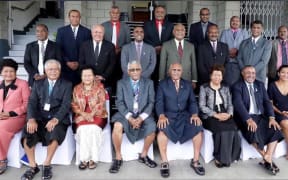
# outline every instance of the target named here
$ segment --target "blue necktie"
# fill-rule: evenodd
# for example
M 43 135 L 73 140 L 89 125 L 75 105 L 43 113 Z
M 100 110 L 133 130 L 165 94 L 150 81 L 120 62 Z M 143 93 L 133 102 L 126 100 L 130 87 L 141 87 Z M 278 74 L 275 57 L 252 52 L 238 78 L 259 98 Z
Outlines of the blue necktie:
M 282 65 L 287 65 L 287 58 L 286 45 L 285 41 L 282 41 L 281 45 L 282 53 Z
M 255 39 L 252 40 L 253 50 L 257 49 L 256 48 L 256 44 Z
M 236 39 L 237 31 L 234 31 L 233 34 L 233 39 L 235 40 Z
M 52 80 L 49 84 L 49 86 L 48 93 L 50 97 L 51 94 L 53 89 L 54 83 Z

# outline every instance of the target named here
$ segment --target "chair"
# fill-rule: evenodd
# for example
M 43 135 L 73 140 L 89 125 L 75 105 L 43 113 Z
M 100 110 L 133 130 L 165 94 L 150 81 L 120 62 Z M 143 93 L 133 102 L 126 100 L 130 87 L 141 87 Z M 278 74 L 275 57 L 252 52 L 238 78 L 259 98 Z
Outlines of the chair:
M 51 164 L 66 165 L 70 165 L 74 155 L 75 151 L 75 140 L 73 135 L 72 128 L 70 125 L 67 130 L 65 139 L 64 140 L 60 146 L 57 149 L 55 153 L 51 162 Z M 36 146 L 35 151 L 35 159 L 37 163 L 38 164 L 42 164 L 45 160 L 47 152 L 47 148 L 46 146 L 42 146 L 42 143 L 38 143 Z
M 240 156 L 242 160 L 245 160 L 257 158 L 262 158 L 262 157 L 252 145 L 248 144 L 248 143 L 244 137 L 243 137 L 241 132 L 239 130 L 239 132 L 241 139 L 241 147 L 242 149 L 241 156 Z M 282 156 L 286 155 L 287 148 L 286 147 L 287 144 L 286 143 L 283 139 L 277 146 L 273 155 L 274 158 L 278 158 Z M 266 146 L 263 148 L 266 149 Z
M 123 135 L 121 147 L 121 151 L 122 159 L 125 161 L 135 160 L 138 159 L 138 154 L 142 152 L 144 144 L 144 139 L 139 140 L 137 141 L 133 144 L 129 141 L 125 133 Z M 150 147 L 147 155 L 153 160 L 154 160 L 153 147 L 153 143 Z
M 8 162 L 8 166 L 14 167 L 16 168 L 20 168 L 22 164 L 20 162 L 21 157 L 25 154 L 24 150 L 20 142 L 22 134 L 22 130 L 19 131 L 19 132 L 15 134 L 10 143 L 7 156 Z
M 110 102 L 108 94 L 106 94 L 106 107 L 108 115 L 107 122 L 107 123 L 104 129 L 103 130 L 103 141 L 101 146 L 101 150 L 99 153 L 99 160 L 100 162 L 104 162 L 108 163 L 112 162 L 112 153 L 111 138 L 111 134 L 110 117 Z M 79 165 L 80 162 L 79 157 L 79 145 L 76 141 L 76 157 L 75 164 L 78 165 Z

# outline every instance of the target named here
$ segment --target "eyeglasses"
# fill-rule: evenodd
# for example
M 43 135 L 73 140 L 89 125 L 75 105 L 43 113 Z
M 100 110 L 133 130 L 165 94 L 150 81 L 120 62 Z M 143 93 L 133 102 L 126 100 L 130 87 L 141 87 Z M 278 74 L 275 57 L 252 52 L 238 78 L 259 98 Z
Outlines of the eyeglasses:
M 202 16 L 209 16 L 211 14 L 199 14 Z
M 172 69 L 172 71 L 178 71 L 179 72 L 183 70 L 179 69 Z
M 142 69 L 138 68 L 132 68 L 134 69 L 130 69 L 127 71 L 132 72 L 138 72 Z

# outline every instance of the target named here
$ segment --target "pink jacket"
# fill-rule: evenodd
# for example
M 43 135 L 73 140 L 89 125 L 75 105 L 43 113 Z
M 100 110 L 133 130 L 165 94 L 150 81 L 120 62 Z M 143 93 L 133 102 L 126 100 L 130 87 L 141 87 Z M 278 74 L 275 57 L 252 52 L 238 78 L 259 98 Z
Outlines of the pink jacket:
M 9 89 L 8 93 L 5 100 L 3 101 L 4 88 L 0 89 L 0 112 L 4 111 L 5 112 L 13 111 L 19 115 L 16 117 L 11 117 L 14 118 L 21 118 L 21 119 L 26 117 L 27 107 L 28 101 L 30 94 L 30 89 L 28 85 L 27 81 L 16 78 L 15 84 L 17 87 L 15 90 L 11 89 Z M 0 85 L 2 82 L 1 80 Z

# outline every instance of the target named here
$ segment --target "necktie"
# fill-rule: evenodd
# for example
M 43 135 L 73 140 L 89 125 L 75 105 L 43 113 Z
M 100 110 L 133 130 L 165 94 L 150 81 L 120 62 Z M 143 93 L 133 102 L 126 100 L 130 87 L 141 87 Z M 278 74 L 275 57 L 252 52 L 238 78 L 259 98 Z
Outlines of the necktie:
M 253 50 L 257 49 L 256 48 L 256 43 L 255 39 L 252 40 Z
M 49 82 L 49 90 L 48 88 L 49 92 L 48 90 L 49 96 L 50 96 L 52 92 L 54 85 L 54 81 L 50 81 L 52 82 Z
M 94 53 L 95 55 L 96 62 L 97 62 L 99 54 L 99 42 L 96 42 L 96 45 Z
M 179 90 L 179 80 L 174 80 L 175 88 L 177 93 Z
M 282 65 L 287 65 L 287 56 L 286 45 L 285 41 L 282 41 L 281 45 L 282 53 Z
M 162 25 L 160 21 L 158 23 L 158 27 L 159 39 L 161 40 L 162 29 Z
M 136 82 L 132 82 L 132 85 L 134 97 L 133 112 L 135 114 L 139 113 L 138 112 L 138 102 L 139 90 L 138 83 Z
M 208 23 L 203 23 L 202 26 L 203 37 L 205 40 L 206 36 L 207 24 Z
M 112 36 L 112 42 L 116 47 L 117 37 L 117 33 L 116 26 L 116 22 L 113 22 Z
M 73 34 L 75 40 L 77 36 L 76 31 L 76 27 L 73 27 Z
M 139 44 L 137 44 L 137 56 L 138 60 L 141 60 L 141 45 Z
M 181 42 L 180 40 L 178 47 L 178 53 L 180 58 L 180 62 L 183 56 L 183 49 L 181 43 Z
M 233 39 L 235 40 L 236 39 L 237 31 L 234 31 L 233 34 Z
M 212 42 L 212 45 L 214 53 L 218 52 L 217 51 L 216 42 Z
M 251 96 L 252 101 L 251 104 L 254 108 L 255 113 L 259 111 L 258 110 L 255 97 L 253 86 L 252 84 L 249 84 L 249 92 Z
M 43 75 L 44 73 L 44 67 L 43 63 L 44 65 L 45 50 L 44 41 L 41 41 L 40 52 L 41 50 L 41 55 L 39 56 L 38 69 L 40 75 Z

